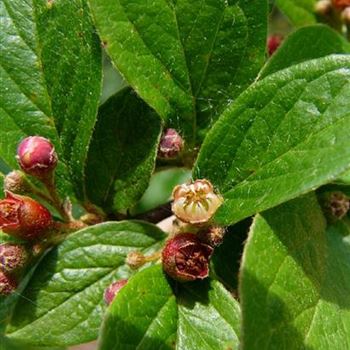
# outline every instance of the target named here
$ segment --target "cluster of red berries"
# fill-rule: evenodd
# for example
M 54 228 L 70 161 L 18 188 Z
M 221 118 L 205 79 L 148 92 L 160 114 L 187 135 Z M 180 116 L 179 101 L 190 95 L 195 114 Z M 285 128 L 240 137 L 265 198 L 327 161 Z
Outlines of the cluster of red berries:
M 26 244 L 4 243 L 0 245 L 0 295 L 7 295 L 13 292 L 17 287 L 17 283 L 16 278 L 20 270 L 24 268 L 30 259 L 30 254 L 27 245 L 32 245 L 46 236 L 52 227 L 53 221 L 51 214 L 45 207 L 35 200 L 27 196 L 16 194 L 13 192 L 22 193 L 28 190 L 29 185 L 22 173 L 18 171 L 14 171 L 6 176 L 4 184 L 5 194 L 5 199 L 0 200 L 0 229 L 5 233 L 18 239 L 26 241 Z M 57 155 L 53 146 L 50 141 L 42 137 L 35 136 L 25 138 L 19 145 L 17 152 L 17 158 L 20 166 L 26 174 L 34 176 L 42 181 L 45 181 L 54 175 L 53 173 L 57 164 Z

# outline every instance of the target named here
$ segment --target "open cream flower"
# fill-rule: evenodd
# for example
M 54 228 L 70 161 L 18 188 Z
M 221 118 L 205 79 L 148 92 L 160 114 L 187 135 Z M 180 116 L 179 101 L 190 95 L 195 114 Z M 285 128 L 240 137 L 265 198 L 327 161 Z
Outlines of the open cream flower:
M 173 194 L 173 200 L 172 210 L 177 217 L 179 219 L 184 222 L 192 224 L 202 224 L 208 222 L 222 203 L 223 199 L 220 195 L 216 194 L 212 185 L 208 180 L 203 179 L 201 180 L 197 180 L 190 184 L 183 184 L 175 187 Z

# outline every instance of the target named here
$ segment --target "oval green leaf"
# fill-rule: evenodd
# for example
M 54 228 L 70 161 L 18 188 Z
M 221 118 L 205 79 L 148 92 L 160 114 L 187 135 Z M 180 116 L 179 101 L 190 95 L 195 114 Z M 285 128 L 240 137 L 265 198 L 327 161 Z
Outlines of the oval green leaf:
M 123 212 L 135 205 L 147 188 L 155 166 L 158 143 L 161 131 L 161 121 L 155 112 L 139 98 L 130 88 L 126 88 L 110 98 L 100 107 L 98 119 L 89 152 L 86 170 L 86 189 L 89 200 L 103 208 L 107 212 Z
M 292 24 L 296 26 L 303 26 L 311 24 L 315 24 L 317 21 L 314 9 L 315 5 L 318 0 L 275 0 L 275 3 L 280 10 L 288 17 Z
M 289 202 L 259 215 L 255 218 L 245 250 L 240 275 L 240 295 L 243 315 L 242 350 L 264 350 L 277 349 L 282 350 L 315 349 L 321 350 L 336 349 L 348 349 L 350 344 L 350 222 L 340 222 L 328 228 L 315 196 L 312 194 Z
M 303 63 L 278 72 L 255 84 L 239 97 L 222 115 L 208 135 L 203 145 L 194 169 L 194 177 L 210 179 L 223 195 L 225 200 L 215 216 L 217 222 L 227 225 L 237 222 L 244 218 L 272 207 L 310 191 L 334 179 L 348 168 L 350 164 L 350 56 L 333 55 Z
M 134 89 L 155 111 L 183 134 L 189 146 L 193 145 L 200 131 L 207 128 L 217 116 L 217 112 L 248 85 L 252 82 L 263 62 L 265 53 L 267 20 L 267 1 L 255 0 L 249 2 L 241 0 L 228 2 L 224 0 L 213 1 L 209 0 L 202 1 L 184 0 L 175 1 L 157 0 L 151 2 L 120 0 L 112 2 L 108 0 L 89 0 L 99 34 L 112 60 L 119 70 Z
M 54 143 L 59 154 L 60 163 L 58 173 L 62 192 L 66 195 L 69 179 L 67 165 L 71 168 L 71 174 L 79 197 L 83 196 L 82 182 L 87 150 L 96 116 L 101 86 L 101 51 L 98 40 L 93 28 L 85 0 L 63 0 L 49 1 L 37 0 L 30 2 L 18 0 L 5 0 L 0 3 L 1 29 L 1 47 L 3 48 L 0 60 L 0 125 L 0 155 L 10 168 L 18 167 L 15 158 L 17 145 L 26 135 L 39 135 L 49 138 Z
M 179 350 L 198 349 L 204 350 L 237 349 L 240 323 L 240 313 L 238 304 L 219 282 L 209 280 L 197 283 L 190 283 L 171 286 L 164 274 L 160 265 L 155 265 L 136 274 L 119 293 L 116 299 L 108 310 L 101 334 L 99 350 L 131 349 L 146 350 L 162 349 L 166 350 L 175 349 Z
M 123 221 L 115 223 L 105 223 L 84 229 L 71 235 L 61 244 L 48 253 L 37 268 L 29 284 L 23 293 L 14 310 L 13 317 L 6 333 L 10 339 L 19 340 L 28 344 L 38 346 L 65 346 L 83 343 L 96 339 L 105 308 L 103 297 L 104 291 L 109 284 L 116 280 L 129 277 L 132 271 L 125 265 L 125 258 L 130 251 L 141 251 L 145 253 L 152 253 L 160 248 L 166 235 L 155 226 L 147 223 L 134 221 Z

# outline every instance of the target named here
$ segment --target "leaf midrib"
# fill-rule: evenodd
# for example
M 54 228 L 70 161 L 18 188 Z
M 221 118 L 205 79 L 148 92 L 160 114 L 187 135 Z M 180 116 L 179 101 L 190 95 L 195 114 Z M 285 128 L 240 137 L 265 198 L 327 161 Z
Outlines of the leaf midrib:
M 81 289 L 77 292 L 76 293 L 72 293 L 69 291 L 66 292 L 71 294 L 71 295 L 61 303 L 58 305 L 49 310 L 48 310 L 42 315 L 36 319 L 20 328 L 13 331 L 13 332 L 7 334 L 13 337 L 17 332 L 22 332 L 27 328 L 38 322 L 43 318 L 46 317 L 54 312 L 58 309 L 62 307 L 73 298 L 85 292 L 85 290 L 89 289 L 116 272 L 116 271 L 125 264 L 122 263 L 116 266 L 115 266 L 104 275 L 92 283 Z M 157 246 L 160 242 L 156 242 L 151 245 L 143 248 L 145 249 L 142 250 L 148 250 L 152 248 L 153 246 Z M 96 309 L 97 303 L 90 313 L 95 309 Z M 79 325 L 82 322 L 78 322 L 75 326 Z M 55 291 L 51 292 L 48 293 L 55 293 Z M 60 292 L 64 292 L 66 291 L 62 291 Z M 61 269 L 59 272 L 62 271 Z

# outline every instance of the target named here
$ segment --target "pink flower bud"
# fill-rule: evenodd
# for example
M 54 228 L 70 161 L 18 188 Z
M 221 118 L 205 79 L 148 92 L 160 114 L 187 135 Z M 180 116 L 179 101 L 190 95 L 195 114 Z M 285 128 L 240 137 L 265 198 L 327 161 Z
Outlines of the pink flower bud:
M 17 284 L 15 280 L 2 272 L 1 270 L 0 272 L 0 295 L 2 296 L 6 296 L 10 294 L 17 289 Z
M 192 224 L 202 224 L 208 222 L 222 203 L 223 199 L 221 196 L 215 193 L 212 184 L 207 180 L 197 180 L 193 183 L 176 186 L 173 192 L 173 196 L 174 200 L 172 206 L 172 210 L 177 217 L 179 219 L 184 222 Z
M 19 270 L 24 267 L 28 259 L 28 254 L 26 250 L 22 245 L 16 244 L 6 243 L 2 243 L 4 244 L 0 244 L 0 271 L 7 273 L 12 273 Z
M 114 299 L 117 295 L 120 290 L 127 284 L 128 280 L 126 279 L 122 279 L 118 281 L 111 284 L 106 290 L 104 296 L 105 301 L 107 305 L 110 305 Z
M 161 138 L 158 150 L 158 157 L 167 159 L 172 158 L 176 158 L 181 151 L 182 151 L 184 144 L 183 140 L 180 135 L 179 135 L 175 129 L 169 128 L 164 131 L 161 137 Z
M 45 138 L 38 136 L 30 136 L 21 141 L 18 147 L 17 154 L 17 158 L 21 167 L 23 171 L 31 175 L 38 177 L 45 177 L 52 172 L 55 168 L 57 164 L 58 159 L 56 154 L 55 149 L 51 142 Z
M 162 262 L 164 271 L 171 277 L 176 280 L 181 282 L 192 281 L 208 277 L 209 271 L 209 260 L 214 249 L 208 245 L 201 242 L 195 234 L 189 233 L 182 233 L 169 240 L 163 250 L 162 255 Z
M 0 201 L 0 228 L 4 232 L 19 238 L 29 240 L 34 240 L 42 237 L 42 234 L 52 226 L 52 218 L 50 213 L 44 206 L 27 196 L 16 195 L 8 191 L 6 193 L 6 198 Z
M 269 56 L 271 56 L 278 48 L 282 42 L 283 41 L 283 37 L 279 35 L 273 35 L 268 38 L 268 42 L 267 44 Z

